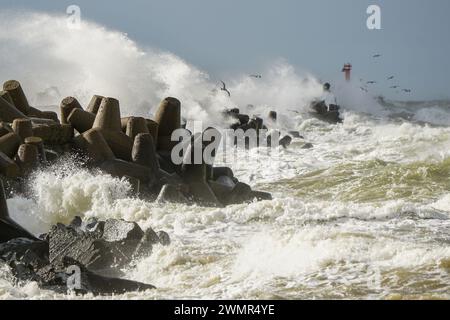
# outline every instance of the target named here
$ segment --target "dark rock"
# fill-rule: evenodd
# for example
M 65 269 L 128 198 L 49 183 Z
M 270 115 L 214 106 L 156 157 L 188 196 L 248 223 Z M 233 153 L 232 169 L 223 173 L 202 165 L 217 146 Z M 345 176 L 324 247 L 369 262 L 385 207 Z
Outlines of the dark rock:
M 103 234 L 102 238 L 109 242 L 118 242 L 138 240 L 142 239 L 144 233 L 140 227 L 134 222 L 129 222 L 122 220 L 109 219 L 105 221 Z
M 226 176 L 232 178 L 234 178 L 234 174 L 231 168 L 227 167 L 213 167 L 213 174 L 212 179 L 215 180 L 222 176 Z
M 293 137 L 293 138 L 304 139 L 304 137 L 297 131 L 290 131 L 287 133 Z
M 310 149 L 314 147 L 312 143 L 306 143 L 300 148 L 303 149 Z
M 170 245 L 171 241 L 169 236 L 166 232 L 162 231 L 158 231 L 157 234 L 159 241 L 161 245 L 166 246 Z
M 48 234 L 49 240 L 49 260 L 51 264 L 61 263 L 65 256 L 75 260 L 89 268 L 93 267 L 93 270 L 106 266 L 101 265 L 97 262 L 107 260 L 104 254 L 109 258 L 111 254 L 100 251 L 104 248 L 97 245 L 95 241 L 99 239 L 98 234 L 82 231 L 71 227 L 67 227 L 61 224 L 54 225 Z M 112 264 L 112 260 L 108 262 Z
M 15 80 L 8 80 L 10 81 L 6 81 L 3 85 L 3 90 L 8 92 L 13 101 L 15 107 L 21 112 L 26 115 L 28 115 L 29 109 L 30 107 L 26 97 L 19 82 Z
M 280 144 L 283 148 L 287 148 L 290 145 L 292 141 L 292 137 L 288 135 L 286 135 L 286 136 L 279 140 L 279 146 Z

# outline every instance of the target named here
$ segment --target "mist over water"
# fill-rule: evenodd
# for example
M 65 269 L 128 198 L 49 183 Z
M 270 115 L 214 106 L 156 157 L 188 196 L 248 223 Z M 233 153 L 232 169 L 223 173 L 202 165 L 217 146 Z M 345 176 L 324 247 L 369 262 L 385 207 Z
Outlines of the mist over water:
M 224 108 L 239 107 L 242 111 L 266 116 L 270 109 L 279 113 L 278 126 L 284 131 L 298 129 L 305 139 L 294 140 L 288 150 L 280 149 L 277 159 L 256 150 L 242 151 L 231 165 L 237 177 L 255 188 L 271 192 L 274 200 L 217 209 L 173 204 L 159 204 L 132 198 L 130 185 L 126 182 L 98 172 L 78 169 L 76 159 L 62 159 L 53 167 L 39 171 L 27 181 L 27 194 L 13 195 L 8 203 L 12 217 L 35 234 L 46 232 L 56 222 L 66 223 L 76 216 L 125 219 L 138 222 L 142 227 L 168 231 L 173 243 L 167 247 L 156 246 L 151 256 L 139 260 L 125 272 L 127 278 L 154 284 L 159 289 L 139 294 L 127 294 L 118 298 L 248 298 L 252 299 L 289 298 L 449 298 L 450 286 L 450 111 L 446 102 L 380 102 L 359 89 L 356 83 L 337 83 L 333 88 L 343 109 L 344 122 L 336 126 L 324 123 L 311 116 L 307 109 L 308 102 L 321 94 L 321 84 L 313 75 L 296 71 L 288 62 L 281 59 L 261 71 L 262 79 L 254 79 L 243 73 L 224 80 L 232 94 L 230 99 L 220 88 L 219 80 L 171 53 L 137 44 L 121 33 L 84 20 L 80 30 L 67 29 L 65 17 L 36 13 L 5 12 L 0 15 L 0 58 L 1 81 L 16 79 L 21 82 L 32 105 L 49 107 L 57 105 L 65 96 L 74 95 L 85 106 L 94 93 L 119 98 L 123 116 L 134 114 L 151 116 L 163 97 L 172 96 L 181 99 L 183 116 L 189 120 L 203 120 L 205 125 L 226 126 L 220 114 Z M 0 266 L 0 298 L 76 298 L 41 290 L 33 283 L 16 284 L 6 268 Z M 305 142 L 313 143 L 314 149 L 301 149 Z

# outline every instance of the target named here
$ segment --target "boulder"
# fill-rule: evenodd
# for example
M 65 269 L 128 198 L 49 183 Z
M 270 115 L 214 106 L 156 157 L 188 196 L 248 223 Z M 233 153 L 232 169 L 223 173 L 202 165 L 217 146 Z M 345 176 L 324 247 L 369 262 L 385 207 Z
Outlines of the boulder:
M 280 144 L 283 148 L 287 148 L 290 145 L 292 141 L 292 137 L 288 135 L 285 136 L 281 139 L 279 141 L 279 146 Z
M 9 133 L 12 133 L 13 131 L 11 127 L 8 123 L 2 121 L 1 123 L 0 121 L 0 137 L 1 137 Z
M 131 262 L 137 248 L 144 236 L 144 233 L 136 223 L 120 220 L 110 219 L 104 222 L 96 223 L 94 227 L 82 229 L 82 223 L 72 224 L 68 226 L 60 224 L 53 226 L 47 236 L 49 240 L 49 260 L 51 264 L 57 264 L 62 262 L 65 257 L 69 258 L 81 264 L 91 271 L 113 270 L 117 270 Z
M 141 117 L 130 117 L 127 123 L 126 130 L 126 135 L 130 137 L 133 141 L 138 134 L 146 133 L 148 134 L 149 132 L 146 119 L 145 119 Z
M 2 152 L 0 150 L 0 173 L 4 176 L 8 178 L 14 178 L 19 176 L 21 172 L 21 171 L 18 165 L 12 159 Z
M 287 133 L 293 137 L 293 138 L 304 139 L 304 138 L 300 133 L 299 131 L 290 131 Z
M 9 91 L 1 90 L 0 93 L 0 98 L 2 98 L 12 105 L 13 107 L 14 105 L 14 103 L 9 93 L 7 92 Z
M 131 157 L 133 146 L 134 140 L 129 137 L 121 131 L 117 131 L 107 130 L 100 129 L 100 130 L 109 146 L 113 152 L 116 157 L 125 161 L 131 161 L 133 157 Z
M 161 245 L 166 246 L 170 245 L 171 241 L 169 235 L 164 231 L 158 231 L 157 234 L 159 241 Z
M 93 128 L 102 128 L 100 129 L 116 132 L 121 132 L 121 122 L 119 101 L 113 98 L 108 97 L 103 99 L 97 112 L 93 126 Z

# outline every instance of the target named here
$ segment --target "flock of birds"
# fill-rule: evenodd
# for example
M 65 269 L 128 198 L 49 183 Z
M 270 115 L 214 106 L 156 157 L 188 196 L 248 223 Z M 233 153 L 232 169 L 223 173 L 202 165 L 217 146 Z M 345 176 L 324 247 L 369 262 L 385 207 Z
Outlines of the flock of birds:
M 369 92 L 368 85 L 372 85 L 377 84 L 377 81 L 372 80 L 368 81 L 363 80 L 361 77 L 360 82 L 365 84 L 359 88 L 363 91 L 367 93 Z M 411 93 L 412 91 L 411 89 L 401 88 L 400 85 L 392 85 L 388 88 L 392 89 L 397 90 L 396 92 L 398 93 L 402 92 L 407 93 Z M 225 92 L 230 97 L 231 97 L 231 93 L 227 87 L 224 81 L 221 80 L 222 88 L 221 86 L 220 90 Z M 248 76 L 256 79 L 261 79 L 263 75 L 256 74 L 252 74 Z M 395 76 L 391 75 L 386 78 L 387 81 L 391 81 L 395 79 Z M 380 54 L 376 54 L 372 56 L 375 60 L 383 56 Z
M 365 80 L 361 78 L 360 81 L 361 83 L 365 83 L 365 85 L 363 85 L 359 88 L 363 91 L 367 93 L 369 92 L 368 85 L 378 84 L 377 83 L 377 81 L 369 80 L 371 81 L 365 81 Z M 399 86 L 401 85 L 392 85 L 388 88 L 392 89 L 397 90 L 396 93 L 400 93 L 400 91 L 406 93 L 410 93 L 413 91 L 410 89 L 403 88 L 399 91 L 398 89 L 402 88 Z M 372 56 L 375 60 L 383 56 L 380 54 L 376 54 Z M 395 76 L 391 75 L 392 76 L 387 77 L 387 81 L 391 81 L 395 79 Z

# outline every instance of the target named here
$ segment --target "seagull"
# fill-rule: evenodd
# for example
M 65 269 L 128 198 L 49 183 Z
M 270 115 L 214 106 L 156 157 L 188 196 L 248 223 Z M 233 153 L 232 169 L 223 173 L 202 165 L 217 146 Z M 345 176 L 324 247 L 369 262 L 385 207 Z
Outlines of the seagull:
M 365 83 L 370 84 L 375 84 L 378 82 L 374 81 L 368 81 Z
M 403 92 L 407 93 L 411 93 L 412 90 L 410 89 L 402 89 Z
M 389 87 L 392 89 L 396 89 L 400 87 L 397 85 L 393 86 Z
M 230 91 L 226 88 L 226 84 L 222 81 L 221 82 L 223 86 L 224 87 L 220 88 L 220 90 L 225 91 L 227 93 L 230 98 L 231 96 L 231 95 Z
M 360 87 L 361 90 L 367 93 L 368 91 L 368 89 L 363 87 Z
M 391 80 L 395 78 L 394 76 L 391 76 L 387 78 L 387 80 Z
M 261 75 L 257 75 L 253 74 L 249 76 L 251 77 L 260 79 L 263 77 Z
M 377 58 L 381 57 L 381 54 L 377 54 L 373 55 L 373 58 Z

